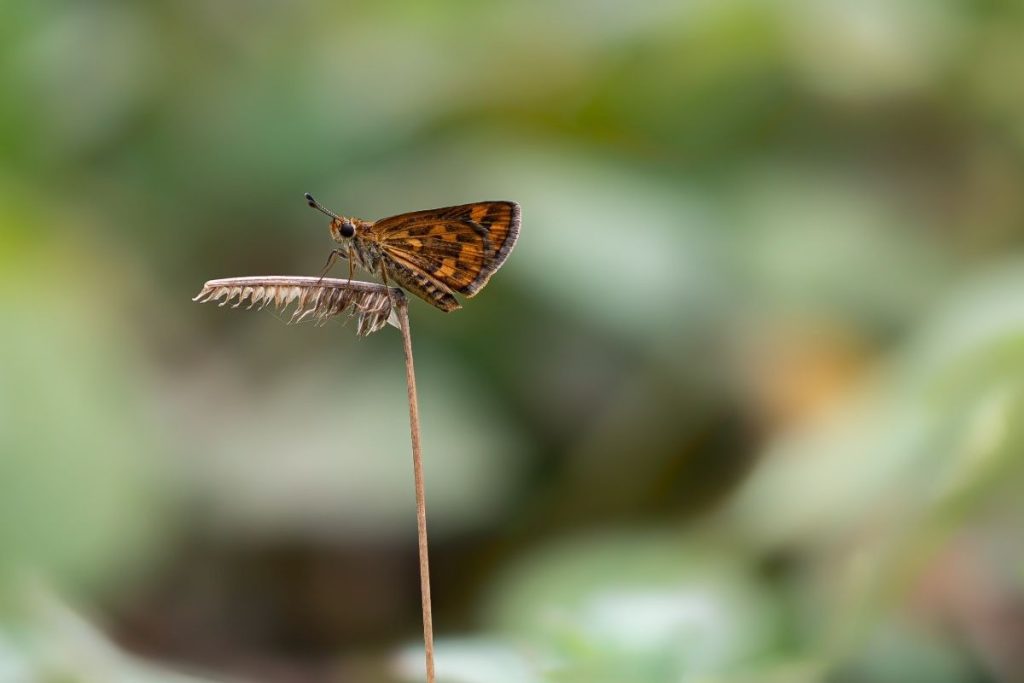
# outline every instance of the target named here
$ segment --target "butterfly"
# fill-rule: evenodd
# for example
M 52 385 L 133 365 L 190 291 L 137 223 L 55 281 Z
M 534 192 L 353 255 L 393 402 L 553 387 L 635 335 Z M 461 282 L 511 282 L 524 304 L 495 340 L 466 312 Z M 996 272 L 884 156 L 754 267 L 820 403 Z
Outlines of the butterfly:
M 342 216 L 326 209 L 307 193 L 305 197 L 309 205 L 331 218 L 329 227 L 332 239 L 343 247 L 332 250 L 321 276 L 327 273 L 338 257 L 349 261 L 349 280 L 356 265 L 380 277 L 385 285 L 393 282 L 445 312 L 462 308 L 454 293 L 472 297 L 477 294 L 508 257 L 517 239 L 520 226 L 520 205 L 511 201 L 488 201 L 400 214 L 375 221 L 369 221 Z

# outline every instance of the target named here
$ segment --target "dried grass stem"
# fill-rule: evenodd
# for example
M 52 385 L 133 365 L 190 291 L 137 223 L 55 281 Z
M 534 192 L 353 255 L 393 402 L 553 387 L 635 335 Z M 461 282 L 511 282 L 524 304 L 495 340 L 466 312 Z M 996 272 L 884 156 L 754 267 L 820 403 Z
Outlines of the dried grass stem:
M 409 410 L 417 517 L 418 547 L 421 589 L 421 601 L 426 663 L 426 677 L 428 683 L 435 683 L 432 615 L 429 568 L 429 555 L 427 535 L 425 498 L 418 405 L 407 301 L 404 297 L 395 304 L 403 340 Z

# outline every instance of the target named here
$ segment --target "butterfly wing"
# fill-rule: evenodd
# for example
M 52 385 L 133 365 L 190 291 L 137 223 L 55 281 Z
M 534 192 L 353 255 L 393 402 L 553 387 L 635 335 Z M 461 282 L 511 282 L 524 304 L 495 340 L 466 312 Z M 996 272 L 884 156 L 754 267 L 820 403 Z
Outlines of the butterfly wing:
M 481 289 L 507 258 L 517 240 L 520 223 L 520 208 L 517 203 L 508 201 L 488 201 L 397 215 L 374 222 L 371 231 L 384 253 L 406 269 L 422 271 L 431 280 L 449 290 L 472 297 Z M 424 281 L 420 286 L 425 287 L 431 282 Z

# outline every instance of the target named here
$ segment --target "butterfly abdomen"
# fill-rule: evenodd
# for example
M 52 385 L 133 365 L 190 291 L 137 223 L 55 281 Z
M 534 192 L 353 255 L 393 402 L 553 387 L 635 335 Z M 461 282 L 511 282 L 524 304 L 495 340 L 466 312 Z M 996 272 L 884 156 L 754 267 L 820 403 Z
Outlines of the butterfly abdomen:
M 444 311 L 449 312 L 459 309 L 461 305 L 451 292 L 445 287 L 423 272 L 410 268 L 397 260 L 387 259 L 387 265 L 388 277 L 393 280 L 403 288 L 420 297 Z

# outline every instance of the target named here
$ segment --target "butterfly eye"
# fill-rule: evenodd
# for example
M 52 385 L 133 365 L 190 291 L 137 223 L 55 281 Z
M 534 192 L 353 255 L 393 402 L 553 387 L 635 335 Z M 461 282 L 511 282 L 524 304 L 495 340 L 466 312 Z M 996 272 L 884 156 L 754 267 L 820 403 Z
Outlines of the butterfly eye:
M 339 231 L 340 235 L 344 238 L 350 238 L 354 236 L 356 231 L 354 224 L 347 220 L 342 222 L 340 226 Z

